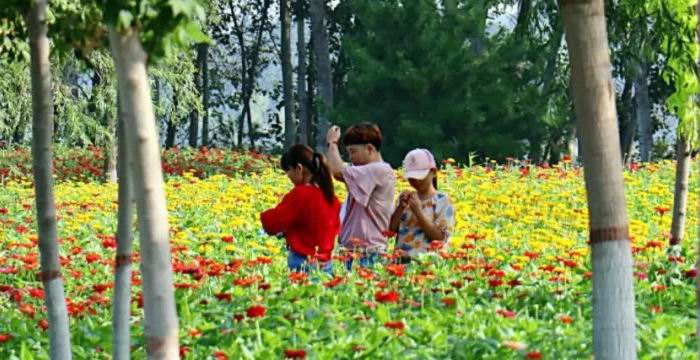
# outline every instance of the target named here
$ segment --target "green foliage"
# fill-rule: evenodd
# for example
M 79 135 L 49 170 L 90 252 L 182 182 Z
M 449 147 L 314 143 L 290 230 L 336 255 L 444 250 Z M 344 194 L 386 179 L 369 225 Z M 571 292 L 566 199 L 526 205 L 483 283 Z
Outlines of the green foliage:
M 477 151 L 480 155 L 503 159 L 508 156 L 522 156 L 528 149 L 524 140 L 543 138 L 549 126 L 559 126 L 557 110 L 553 109 L 556 96 L 543 96 L 541 79 L 546 63 L 546 39 L 528 41 L 527 46 L 518 45 L 511 33 L 503 32 L 486 38 L 483 32 L 484 9 L 454 1 L 439 9 L 431 0 L 411 2 L 358 0 L 350 2 L 355 14 L 355 27 L 344 35 L 343 45 L 351 64 L 347 77 L 346 94 L 334 115 L 337 121 L 346 125 L 361 121 L 372 121 L 380 124 L 386 138 L 385 157 L 396 165 L 410 147 L 423 146 L 433 149 L 438 158 L 454 157 L 463 159 L 469 151 Z M 485 50 L 474 49 L 477 41 L 483 44 Z
M 138 29 L 142 44 L 151 59 L 173 56 L 176 50 L 180 50 L 194 42 L 206 42 L 209 38 L 200 30 L 200 24 L 204 22 L 205 10 L 200 0 L 148 0 L 144 1 L 130 0 L 97 0 L 102 3 L 106 23 L 117 27 L 118 31 L 125 31 L 131 28 Z

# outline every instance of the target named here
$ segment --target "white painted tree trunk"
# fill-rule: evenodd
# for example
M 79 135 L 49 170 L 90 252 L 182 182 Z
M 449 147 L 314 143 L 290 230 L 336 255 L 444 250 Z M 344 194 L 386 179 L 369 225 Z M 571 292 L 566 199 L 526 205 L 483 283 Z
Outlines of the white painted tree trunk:
M 632 268 L 633 264 L 629 241 L 626 207 L 614 91 L 612 83 L 603 0 L 561 2 L 571 66 L 571 79 L 577 118 L 577 125 L 584 155 L 583 161 L 590 221 L 590 237 L 592 245 L 593 285 L 593 341 L 594 355 L 597 360 L 608 359 L 636 359 L 634 298 Z
M 119 34 L 114 28 L 110 28 L 110 41 L 115 64 L 123 116 L 127 126 L 126 133 L 128 148 L 128 157 L 132 164 L 132 183 L 137 206 L 140 241 L 141 271 L 143 286 L 145 320 L 144 329 L 147 355 L 149 359 L 175 359 L 179 357 L 178 334 L 178 321 L 175 303 L 168 228 L 168 221 L 159 145 L 146 68 L 147 55 L 141 46 L 137 30 L 129 29 Z
M 115 263 L 115 276 L 113 302 L 113 360 L 128 360 L 130 356 L 130 315 L 131 303 L 132 241 L 133 199 L 131 181 L 131 165 L 129 160 L 125 133 L 126 129 L 120 104 L 118 106 L 117 140 L 118 144 L 117 170 L 118 176 L 118 204 L 117 247 Z
M 688 185 L 690 170 L 690 145 L 684 136 L 679 136 L 677 145 L 676 168 L 673 215 L 671 233 L 670 245 L 677 245 L 681 243 L 683 239 L 685 228 L 686 216 L 688 197 Z
M 36 194 L 36 203 L 41 269 L 41 276 L 45 292 L 45 300 L 48 312 L 50 355 L 51 359 L 62 360 L 71 359 L 70 331 L 63 282 L 61 277 L 57 236 L 56 211 L 54 203 L 53 184 L 52 138 L 53 132 L 53 108 L 51 76 L 49 57 L 49 44 L 46 14 L 48 4 L 46 0 L 36 0 L 27 16 L 30 38 L 33 125 L 32 146 L 34 186 Z

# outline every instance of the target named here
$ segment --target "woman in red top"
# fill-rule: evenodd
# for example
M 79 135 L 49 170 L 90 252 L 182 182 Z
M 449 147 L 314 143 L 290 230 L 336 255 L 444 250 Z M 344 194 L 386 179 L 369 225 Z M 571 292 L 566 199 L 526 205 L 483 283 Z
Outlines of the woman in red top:
M 331 266 L 331 255 L 340 227 L 339 215 L 340 207 L 339 201 L 335 195 L 330 170 L 324 156 L 315 152 L 309 147 L 305 145 L 294 145 L 282 156 L 281 166 L 290 180 L 294 184 L 294 188 L 284 196 L 281 202 L 274 208 L 261 213 L 260 217 L 264 230 L 269 234 L 284 233 L 289 251 L 288 258 L 288 266 L 291 271 L 306 271 L 310 262 L 318 263 L 324 271 L 330 272 Z

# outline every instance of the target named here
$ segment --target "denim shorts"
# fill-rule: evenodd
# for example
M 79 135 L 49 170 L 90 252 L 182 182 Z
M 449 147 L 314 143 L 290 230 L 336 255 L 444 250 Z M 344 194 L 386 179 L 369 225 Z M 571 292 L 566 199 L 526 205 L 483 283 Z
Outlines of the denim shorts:
M 319 269 L 324 272 L 332 274 L 332 264 L 330 260 L 324 263 L 320 263 L 310 264 L 308 261 L 308 256 L 300 254 L 290 249 L 288 251 L 288 267 L 290 271 L 297 272 L 308 272 L 313 269 Z

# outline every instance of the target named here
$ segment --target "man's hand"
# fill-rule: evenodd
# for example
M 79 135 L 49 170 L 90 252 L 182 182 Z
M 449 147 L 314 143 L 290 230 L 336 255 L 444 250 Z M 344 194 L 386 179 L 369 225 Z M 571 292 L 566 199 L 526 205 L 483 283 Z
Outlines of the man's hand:
M 337 144 L 340 139 L 341 135 L 341 131 L 339 127 L 335 125 L 332 125 L 329 129 L 327 133 L 326 138 L 328 144 L 335 143 Z

